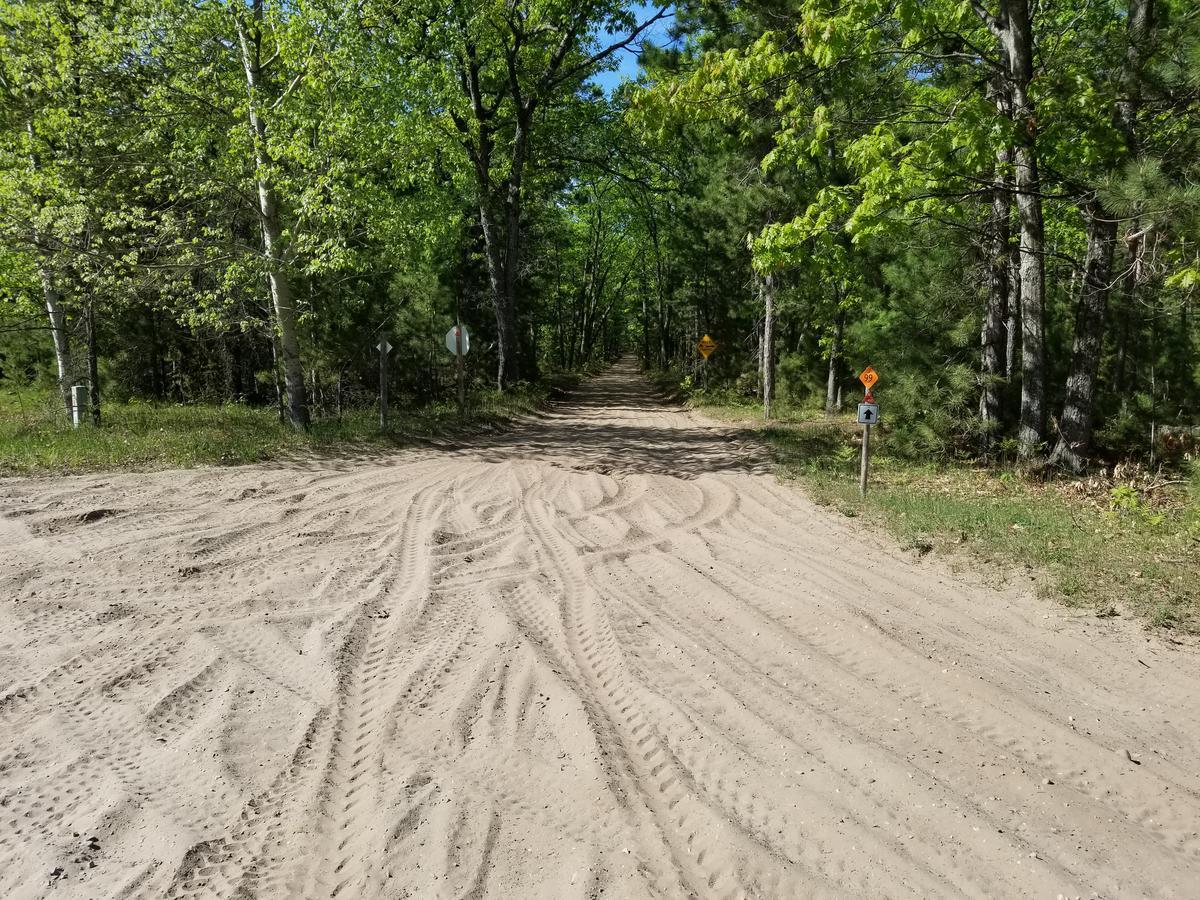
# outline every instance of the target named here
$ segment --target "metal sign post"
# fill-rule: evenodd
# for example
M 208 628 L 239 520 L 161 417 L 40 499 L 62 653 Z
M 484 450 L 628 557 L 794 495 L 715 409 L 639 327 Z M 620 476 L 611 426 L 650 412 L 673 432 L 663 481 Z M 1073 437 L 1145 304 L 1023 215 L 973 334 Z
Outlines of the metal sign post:
M 865 498 L 869 469 L 870 444 L 871 424 L 864 424 L 860 466 L 860 482 L 859 487 L 860 499 Z
M 466 393 L 465 388 L 465 372 L 464 357 L 469 352 L 470 344 L 469 331 L 459 322 L 447 332 L 444 341 L 445 346 L 450 352 L 455 354 L 458 392 L 459 419 L 465 418 Z
M 697 343 L 696 348 L 703 358 L 702 367 L 703 387 L 707 392 L 708 386 L 708 377 L 707 362 L 709 357 L 715 350 L 719 344 L 706 333 Z
M 458 404 L 460 421 L 465 419 L 465 387 L 462 332 L 461 321 L 456 326 L 456 367 L 458 394 Z
M 864 402 L 858 405 L 857 422 L 863 425 L 863 434 L 860 464 L 860 482 L 859 487 L 860 499 L 865 498 L 869 474 L 871 430 L 873 426 L 879 424 L 879 405 L 875 403 L 872 388 L 877 382 L 879 377 L 877 373 L 872 367 L 868 366 L 859 377 L 865 388 Z
M 380 430 L 386 432 L 388 425 L 388 384 L 389 378 L 388 371 L 389 353 L 393 348 L 388 340 L 389 332 L 383 331 L 377 347 L 380 353 L 379 362 L 379 377 L 380 381 L 379 394 Z

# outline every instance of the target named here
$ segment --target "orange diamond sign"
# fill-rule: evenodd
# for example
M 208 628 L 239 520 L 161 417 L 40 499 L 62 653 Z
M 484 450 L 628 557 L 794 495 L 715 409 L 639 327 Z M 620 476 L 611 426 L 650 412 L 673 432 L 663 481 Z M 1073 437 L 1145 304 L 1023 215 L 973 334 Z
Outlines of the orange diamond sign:
M 703 358 L 707 359 L 710 355 L 718 346 L 717 342 L 710 337 L 709 335 L 705 334 L 696 345 Z
M 868 391 L 876 384 L 879 378 L 878 374 L 872 367 L 868 366 L 858 377 Z

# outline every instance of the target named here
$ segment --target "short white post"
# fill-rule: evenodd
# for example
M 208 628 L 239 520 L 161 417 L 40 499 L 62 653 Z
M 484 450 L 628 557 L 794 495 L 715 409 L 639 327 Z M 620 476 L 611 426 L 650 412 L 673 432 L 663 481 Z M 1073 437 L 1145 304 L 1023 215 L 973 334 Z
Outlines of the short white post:
M 71 388 L 72 402 L 72 423 L 75 428 L 87 423 L 90 394 L 88 384 L 76 384 Z

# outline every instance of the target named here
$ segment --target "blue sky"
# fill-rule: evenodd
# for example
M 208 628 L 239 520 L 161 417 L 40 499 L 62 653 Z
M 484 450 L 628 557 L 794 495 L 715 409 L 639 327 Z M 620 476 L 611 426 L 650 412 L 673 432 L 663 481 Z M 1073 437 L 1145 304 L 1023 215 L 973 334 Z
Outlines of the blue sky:
M 601 73 L 591 79 L 609 93 L 625 78 L 636 78 L 639 69 L 637 53 L 627 50 L 619 52 L 619 68 L 614 71 Z M 673 14 L 669 13 L 667 17 L 656 23 L 642 36 L 649 43 L 662 45 L 668 40 L 667 31 L 673 21 Z M 661 4 L 640 2 L 633 6 L 639 22 L 649 18 L 659 9 Z

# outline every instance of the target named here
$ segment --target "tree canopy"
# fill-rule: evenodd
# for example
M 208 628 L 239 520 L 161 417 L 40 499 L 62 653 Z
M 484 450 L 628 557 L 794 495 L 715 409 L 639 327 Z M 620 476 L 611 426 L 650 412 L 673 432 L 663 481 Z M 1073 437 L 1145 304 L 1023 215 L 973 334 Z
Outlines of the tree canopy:
M 454 367 L 439 338 L 455 320 L 472 329 L 471 380 L 505 387 L 636 351 L 647 366 L 710 389 L 837 413 L 866 363 L 880 369 L 898 447 L 920 454 L 1049 463 L 1075 471 L 1103 458 L 1150 453 L 1159 430 L 1196 428 L 1200 193 L 1200 12 L 1185 0 L 926 0 L 689 0 L 672 4 L 547 0 L 295 2 L 268 0 L 13 0 L 0 6 L 0 377 L 53 389 L 69 414 L 72 384 L 89 383 L 96 420 L 103 398 L 276 404 L 293 428 L 372 398 L 379 332 L 393 336 L 393 390 L 419 404 L 449 392 Z M 694 345 L 707 332 L 721 345 L 705 367 Z M 611 72 L 637 58 L 638 76 L 618 84 Z

